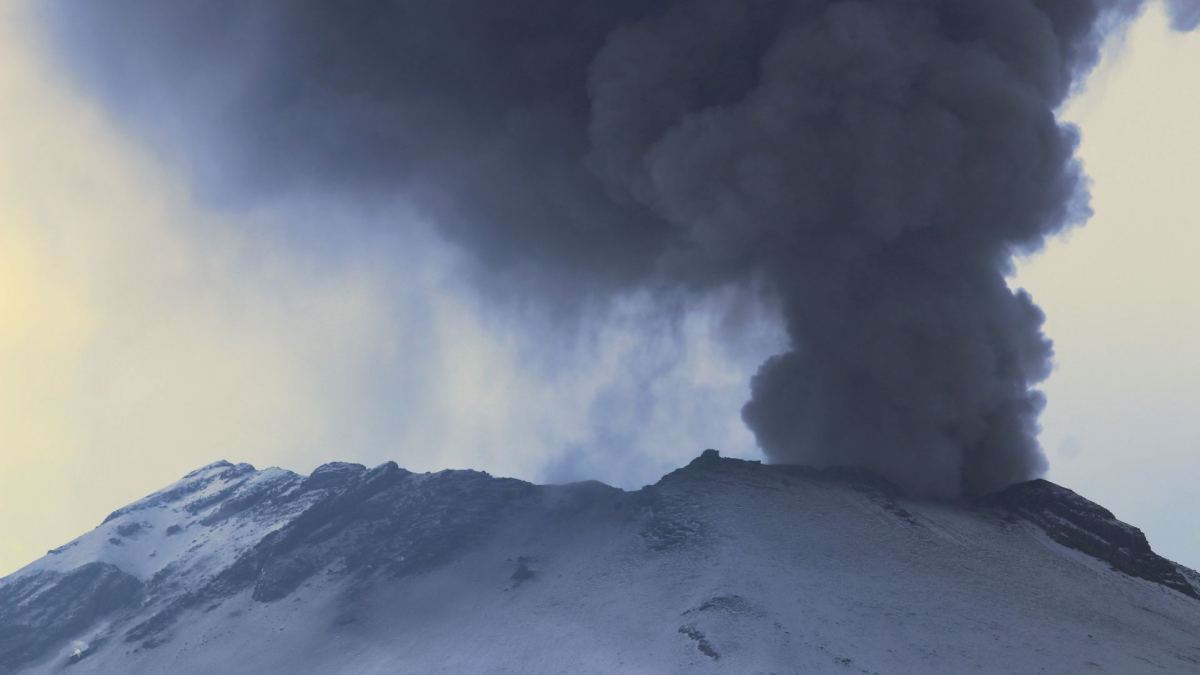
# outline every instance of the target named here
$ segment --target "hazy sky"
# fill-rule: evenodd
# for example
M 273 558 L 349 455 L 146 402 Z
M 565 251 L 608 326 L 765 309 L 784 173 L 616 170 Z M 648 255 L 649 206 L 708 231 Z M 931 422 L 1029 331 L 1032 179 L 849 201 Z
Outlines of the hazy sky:
M 748 394 L 748 375 L 783 342 L 773 322 L 739 315 L 729 299 L 713 298 L 673 326 L 635 295 L 575 335 L 552 337 L 487 310 L 460 284 L 455 255 L 432 235 L 396 241 L 382 229 L 345 228 L 347 236 L 306 244 L 282 237 L 280 226 L 377 217 L 373 212 L 291 202 L 251 213 L 214 211 L 190 194 L 182 176 L 115 128 L 100 109 L 50 66 L 18 0 L 0 0 L 0 510 L 0 575 L 97 524 L 111 510 L 158 488 L 194 467 L 222 458 L 307 471 L 323 461 L 345 460 L 376 464 L 390 458 L 415 471 L 464 466 L 538 480 L 593 477 L 635 488 L 710 446 L 736 456 L 758 457 L 738 413 Z M 1172 33 L 1156 4 L 1111 53 L 1064 115 L 1083 127 L 1082 155 L 1093 181 L 1093 220 L 1023 266 L 1015 283 L 1027 287 L 1048 315 L 1046 330 L 1056 343 L 1057 369 L 1045 387 L 1049 397 L 1042 437 L 1054 479 L 1099 502 L 1145 530 L 1158 551 L 1188 565 L 1200 567 L 1200 544 L 1188 524 L 1200 516 L 1191 479 L 1200 469 L 1200 434 L 1188 413 L 1200 396 L 1200 302 L 1194 295 L 1200 275 L 1190 258 L 1200 242 L 1188 189 L 1200 182 L 1200 93 L 1179 79 L 1183 64 L 1200 64 L 1200 38 Z
M 1094 215 L 1088 224 L 1059 239 L 1023 267 L 1015 282 L 1028 288 L 1047 314 L 1046 330 L 1055 342 L 1057 368 L 1044 387 L 1048 397 L 1041 439 L 1050 461 L 1049 478 L 1095 500 L 1145 531 L 1157 552 L 1193 567 L 1200 566 L 1200 538 L 1192 524 L 1200 514 L 1200 496 L 1193 481 L 1200 472 L 1200 425 L 1195 422 L 1195 408 L 1200 399 L 1200 269 L 1200 219 L 1194 202 L 1200 181 L 1200 91 L 1194 71 L 1200 67 L 1200 35 L 1172 33 L 1162 7 L 1155 3 L 1131 29 L 1124 43 L 1114 44 L 1083 92 L 1064 113 L 1083 128 L 1080 154 L 1091 177 Z
M 454 253 L 414 225 L 400 242 L 382 228 L 332 227 L 338 219 L 369 222 L 377 213 L 294 201 L 236 214 L 209 211 L 187 190 L 182 177 L 116 129 L 97 106 L 50 66 L 22 2 L 0 1 L 0 436 L 0 573 L 14 569 L 97 524 L 108 512 L 218 458 L 307 471 L 326 461 L 397 462 L 409 469 L 474 468 L 536 480 L 595 478 L 636 488 L 715 445 L 734 455 L 758 456 L 737 412 L 748 395 L 748 373 L 783 342 L 773 325 L 719 294 L 684 312 L 682 322 L 672 322 L 635 294 L 567 336 L 539 330 L 537 315 L 515 321 L 485 307 L 462 287 Z M 309 222 L 320 236 L 296 237 Z

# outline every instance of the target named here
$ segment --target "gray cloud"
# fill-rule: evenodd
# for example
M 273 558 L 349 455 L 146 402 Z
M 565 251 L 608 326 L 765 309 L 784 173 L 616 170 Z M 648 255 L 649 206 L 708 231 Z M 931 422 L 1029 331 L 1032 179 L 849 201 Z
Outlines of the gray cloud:
M 499 2 L 484 1 L 327 3 L 308 0 L 178 2 L 55 0 L 46 6 L 48 23 L 69 64 L 129 127 L 187 166 L 208 199 L 236 207 L 314 193 L 369 203 L 403 199 L 434 222 L 443 236 L 470 253 L 483 292 L 527 298 L 564 310 L 638 289 L 663 298 L 737 285 L 762 287 L 782 312 L 792 348 L 761 365 L 742 415 L 772 461 L 858 465 L 879 471 L 911 490 L 936 495 L 982 492 L 1040 474 L 1046 465 L 1035 438 L 1042 397 L 1034 388 L 1050 372 L 1051 344 L 1041 333 L 1042 315 L 1028 295 L 1005 284 L 1011 258 L 1088 215 L 1085 184 L 1074 154 L 1077 133 L 1054 113 L 1095 61 L 1105 28 L 1138 10 L 1134 0 L 804 0 L 752 3 L 715 1 Z
M 1174 29 L 1181 31 L 1190 31 L 1200 26 L 1200 0 L 1166 0 Z

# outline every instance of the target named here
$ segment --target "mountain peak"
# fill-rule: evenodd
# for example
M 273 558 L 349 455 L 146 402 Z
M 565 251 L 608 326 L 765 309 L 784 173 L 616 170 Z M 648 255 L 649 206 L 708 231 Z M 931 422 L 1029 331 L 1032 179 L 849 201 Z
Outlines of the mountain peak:
M 220 470 L 236 466 L 229 461 L 224 459 L 220 459 L 198 468 L 190 472 L 183 477 L 185 478 L 216 470 Z
M 963 672 L 983 663 L 1008 663 L 1017 671 L 1087 672 L 1091 662 L 1113 672 L 1135 672 L 1148 660 L 1178 670 L 1196 666 L 1193 636 L 1200 632 L 1199 580 L 1193 572 L 1153 554 L 1140 531 L 1066 488 L 1042 480 L 1022 483 L 978 502 L 954 504 L 906 498 L 887 482 L 861 470 L 770 465 L 725 457 L 710 449 L 653 485 L 631 493 L 594 482 L 546 486 L 464 470 L 414 474 L 389 461 L 373 468 L 342 462 L 325 463 L 307 476 L 221 461 L 186 474 L 181 480 L 114 513 L 104 524 L 0 582 L 0 671 L 45 673 L 69 665 L 72 673 L 245 671 L 442 672 L 559 672 L 576 668 L 581 653 L 600 671 L 707 672 L 826 671 L 854 666 L 867 672 Z
M 1008 487 L 989 499 L 1039 526 L 1056 542 L 1094 557 L 1129 575 L 1157 583 L 1200 600 L 1197 585 L 1187 579 L 1189 571 L 1155 553 L 1141 530 L 1117 519 L 1112 512 L 1066 488 L 1044 479 L 1035 479 Z

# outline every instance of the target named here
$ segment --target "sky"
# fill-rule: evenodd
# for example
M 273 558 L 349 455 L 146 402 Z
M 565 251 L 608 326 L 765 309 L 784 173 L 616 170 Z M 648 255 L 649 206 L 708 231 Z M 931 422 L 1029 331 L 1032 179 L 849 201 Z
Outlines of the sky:
M 340 220 L 368 222 L 379 214 L 320 203 L 275 205 L 234 213 L 206 208 L 171 167 L 128 136 L 54 66 L 23 3 L 3 0 L 0 38 L 0 450 L 0 573 L 11 571 L 98 524 L 107 513 L 218 458 L 307 472 L 327 461 L 354 461 L 373 466 L 389 460 L 416 471 L 467 467 L 544 482 L 594 478 L 635 488 L 653 480 L 713 445 L 732 455 L 758 456 L 737 412 L 748 393 L 747 372 L 781 345 L 778 331 L 720 294 L 684 311 L 680 322 L 659 320 L 659 309 L 633 293 L 571 334 L 555 337 L 535 329 L 537 317 L 515 322 L 464 290 L 454 252 L 415 223 L 401 242 L 369 228 L 345 227 L 346 237 L 296 238 L 297 229 L 328 230 Z M 603 457 L 579 451 L 606 447 Z
M 413 213 L 413 235 L 398 241 L 386 228 L 345 228 L 343 237 L 297 242 L 297 225 L 378 219 L 377 207 L 295 201 L 248 210 L 220 209 L 199 198 L 169 159 L 146 149 L 56 67 L 21 0 L 0 0 L 0 515 L 0 574 L 11 571 L 95 525 L 110 511 L 167 484 L 193 468 L 221 458 L 306 472 L 324 461 L 395 462 L 410 469 L 475 468 L 532 480 L 597 479 L 635 489 L 711 446 L 747 459 L 761 457 L 739 416 L 751 372 L 786 341 L 765 309 L 722 294 L 686 306 L 680 322 L 665 320 L 646 298 L 629 293 L 592 323 L 561 335 L 537 329 L 538 316 L 516 322 L 464 287 L 459 256 Z M 1192 567 L 1200 566 L 1200 545 L 1188 525 L 1200 512 L 1188 479 L 1200 470 L 1199 435 L 1188 414 L 1200 391 L 1200 360 L 1190 348 L 1200 342 L 1199 272 L 1188 256 L 1200 242 L 1187 190 L 1200 179 L 1200 93 L 1179 83 L 1180 64 L 1200 63 L 1200 40 L 1170 31 L 1162 8 L 1154 6 L 1106 53 L 1105 60 L 1062 114 L 1082 128 L 1081 155 L 1092 181 L 1093 218 L 1021 264 L 1012 284 L 1027 287 L 1047 314 L 1046 331 L 1055 341 L 1055 370 L 1044 386 L 1048 399 L 1041 439 L 1050 462 L 1049 477 L 1102 504 L 1146 531 L 1157 551 Z
M 1062 115 L 1082 127 L 1080 154 L 1091 181 L 1093 215 L 1089 222 L 1052 242 L 1044 252 L 1022 262 L 1014 282 L 1029 289 L 1047 315 L 1045 329 L 1055 342 L 1056 369 L 1044 386 L 1048 403 L 1042 418 L 1042 443 L 1050 461 L 1049 479 L 1067 486 L 1111 509 L 1118 517 L 1143 529 L 1157 552 L 1195 568 L 1200 565 L 1200 538 L 1189 524 L 1200 512 L 1194 477 L 1200 474 L 1200 426 L 1194 422 L 1194 407 L 1200 399 L 1200 267 L 1194 259 L 1200 243 L 1200 219 L 1195 208 L 1195 191 L 1200 179 L 1200 92 L 1185 73 L 1200 64 L 1200 35 L 1170 32 L 1165 14 L 1157 3 L 1131 28 L 1124 40 L 1112 43 L 1104 61 Z

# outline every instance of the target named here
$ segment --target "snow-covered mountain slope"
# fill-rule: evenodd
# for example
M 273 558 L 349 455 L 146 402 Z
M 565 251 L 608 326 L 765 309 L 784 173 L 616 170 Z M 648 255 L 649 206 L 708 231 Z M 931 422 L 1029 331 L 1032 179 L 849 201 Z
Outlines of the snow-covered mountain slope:
M 1153 554 L 1140 532 L 1066 489 L 1038 480 L 967 505 L 908 500 L 871 476 L 850 471 L 820 471 L 725 459 L 711 451 L 650 487 L 629 493 L 596 483 L 542 486 L 465 470 L 416 475 L 389 463 L 370 470 L 354 464 L 327 464 L 308 476 L 217 462 L 110 516 L 101 526 L 0 582 L 0 672 L 63 673 L 716 673 L 1200 673 L 1200 576 Z

